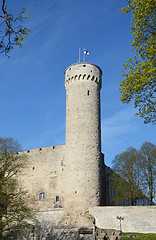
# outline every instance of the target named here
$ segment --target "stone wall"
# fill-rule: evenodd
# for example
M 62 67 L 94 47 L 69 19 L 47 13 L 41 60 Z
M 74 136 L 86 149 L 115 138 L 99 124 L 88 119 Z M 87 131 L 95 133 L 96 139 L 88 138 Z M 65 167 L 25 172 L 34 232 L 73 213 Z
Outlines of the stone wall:
M 92 216 L 95 217 L 95 223 L 96 227 L 106 229 L 111 229 L 120 230 L 120 222 L 117 218 L 117 216 L 125 217 L 123 218 L 125 219 L 121 221 L 121 227 L 123 232 L 128 232 L 149 233 L 156 233 L 156 206 L 137 206 L 119 207 L 115 206 L 113 207 L 91 207 L 89 211 Z
M 32 203 L 33 207 L 40 211 L 45 211 L 58 209 L 62 209 L 64 206 L 64 174 L 65 168 L 64 164 L 65 152 L 65 145 L 59 145 L 55 147 L 51 146 L 51 147 L 32 149 L 29 151 L 23 151 L 18 154 L 25 154 L 26 160 L 26 166 L 23 170 L 19 177 L 20 184 L 21 188 L 28 192 L 28 202 Z
M 40 223 L 42 226 L 47 225 L 49 226 L 49 228 L 60 226 L 61 228 L 61 224 L 64 218 L 64 210 L 62 209 L 57 209 L 59 210 L 45 211 L 39 211 L 36 215 L 37 219 Z

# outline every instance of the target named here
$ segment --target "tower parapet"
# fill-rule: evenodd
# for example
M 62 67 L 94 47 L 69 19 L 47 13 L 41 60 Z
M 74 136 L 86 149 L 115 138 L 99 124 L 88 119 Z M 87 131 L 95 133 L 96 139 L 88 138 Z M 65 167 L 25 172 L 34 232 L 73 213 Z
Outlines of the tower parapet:
M 97 66 L 93 64 L 89 63 L 78 63 L 70 66 L 65 70 L 65 87 L 67 88 L 68 85 L 77 81 L 84 81 L 89 80 L 87 81 L 92 81 L 96 82 L 99 86 L 101 89 L 101 79 L 102 73 L 101 69 Z

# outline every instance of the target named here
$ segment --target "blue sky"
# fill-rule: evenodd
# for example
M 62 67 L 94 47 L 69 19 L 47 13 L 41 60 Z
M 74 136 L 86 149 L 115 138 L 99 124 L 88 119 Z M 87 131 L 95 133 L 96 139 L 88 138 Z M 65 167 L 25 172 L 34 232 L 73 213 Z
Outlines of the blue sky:
M 22 48 L 15 47 L 13 51 L 10 55 L 10 59 L 6 58 L 1 53 L 0 60 L 0 137 L 12 137 L 18 140 L 25 150 L 35 148 L 61 144 L 65 143 L 65 103 L 64 70 L 70 65 L 78 62 L 79 56 L 78 57 L 79 48 L 85 48 L 91 53 L 86 58 L 86 62 L 90 62 L 99 66 L 103 72 L 103 81 L 101 93 L 101 112 L 102 134 L 102 151 L 105 155 L 105 163 L 110 166 L 116 154 L 121 153 L 131 146 L 139 148 L 144 141 L 149 141 L 156 144 L 155 129 L 153 125 L 145 125 L 142 120 L 134 115 L 133 103 L 129 104 L 122 104 L 120 100 L 119 83 L 121 79 L 122 65 L 127 59 L 133 55 L 131 44 L 133 38 L 130 33 L 131 18 L 130 14 L 121 14 L 119 8 L 126 6 L 126 0 L 56 0 L 15 0 L 8 3 L 8 10 L 18 13 L 24 6 L 31 17 L 25 23 L 26 27 L 30 28 L 31 33 L 25 41 Z

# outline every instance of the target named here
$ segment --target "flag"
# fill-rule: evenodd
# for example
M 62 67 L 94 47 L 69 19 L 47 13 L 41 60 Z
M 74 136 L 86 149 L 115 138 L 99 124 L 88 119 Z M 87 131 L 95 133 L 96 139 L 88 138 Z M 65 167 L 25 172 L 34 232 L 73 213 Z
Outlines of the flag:
M 89 51 L 88 51 L 84 49 L 84 54 L 89 55 L 90 54 Z

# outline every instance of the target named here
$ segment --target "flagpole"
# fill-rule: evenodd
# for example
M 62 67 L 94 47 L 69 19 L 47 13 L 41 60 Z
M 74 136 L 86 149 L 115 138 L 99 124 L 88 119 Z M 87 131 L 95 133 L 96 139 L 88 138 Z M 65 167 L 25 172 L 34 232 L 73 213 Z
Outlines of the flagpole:
M 81 60 L 80 56 L 80 53 L 81 49 L 79 47 L 79 64 Z
M 84 47 L 83 52 L 83 62 L 85 62 L 85 52 L 84 54 L 85 49 Z

